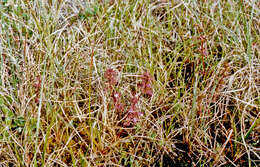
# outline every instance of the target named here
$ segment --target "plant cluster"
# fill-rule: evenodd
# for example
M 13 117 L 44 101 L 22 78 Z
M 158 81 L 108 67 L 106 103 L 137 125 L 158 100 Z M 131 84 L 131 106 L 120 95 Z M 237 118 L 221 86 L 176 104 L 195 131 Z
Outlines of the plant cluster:
M 149 72 L 144 72 L 140 77 L 142 81 L 139 83 L 137 85 L 141 94 L 135 91 L 131 92 L 131 97 L 128 103 L 126 100 L 121 100 L 122 96 L 125 97 L 124 95 L 121 95 L 120 91 L 119 93 L 120 88 L 118 83 L 117 72 L 110 68 L 105 71 L 104 76 L 107 86 L 107 92 L 109 92 L 109 94 L 112 100 L 112 106 L 116 111 L 116 112 L 121 114 L 122 113 L 126 115 L 124 121 L 123 125 L 124 127 L 128 127 L 131 125 L 135 125 L 139 119 L 143 114 L 137 106 L 141 95 L 148 95 L 150 98 L 153 94 L 152 83 L 152 78 Z M 128 105 L 130 101 L 130 106 L 126 106 Z M 126 112 L 125 108 L 127 108 Z
M 0 6 L 0 166 L 40 166 L 45 167 L 60 166 L 64 167 L 93 166 L 107 167 L 114 166 L 139 167 L 200 166 L 246 166 L 253 167 L 258 166 L 260 157 L 259 151 L 260 91 L 260 23 L 260 3 L 255 0 L 230 0 L 226 1 L 216 0 L 190 1 L 185 0 L 61 0 L 1 0 Z

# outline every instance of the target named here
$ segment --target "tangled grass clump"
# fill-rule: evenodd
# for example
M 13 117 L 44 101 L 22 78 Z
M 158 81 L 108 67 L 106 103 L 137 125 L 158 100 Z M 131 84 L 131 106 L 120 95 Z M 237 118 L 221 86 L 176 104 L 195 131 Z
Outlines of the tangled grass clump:
M 0 125 L 0 166 L 152 166 L 156 167 L 179 166 L 258 166 L 260 157 L 259 150 L 260 73 L 259 3 L 255 1 L 226 1 L 206 0 L 202 1 L 166 0 L 114 0 L 109 1 L 85 0 L 57 0 L 39 1 L 6 0 L 0 2 Z

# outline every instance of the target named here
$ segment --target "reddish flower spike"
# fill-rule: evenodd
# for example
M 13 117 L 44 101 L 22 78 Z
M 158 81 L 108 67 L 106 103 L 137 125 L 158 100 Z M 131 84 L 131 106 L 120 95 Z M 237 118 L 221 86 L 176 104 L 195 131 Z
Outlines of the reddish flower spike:
M 118 84 L 117 83 L 116 79 L 117 75 L 116 71 L 114 71 L 114 70 L 110 68 L 108 69 L 107 69 L 104 75 L 105 80 L 106 79 L 110 86 Z
M 142 77 L 142 81 L 139 85 L 138 83 L 138 86 L 141 90 L 142 93 L 147 95 L 152 96 L 153 94 L 152 86 L 151 85 L 152 79 L 151 75 L 147 72 L 146 72 L 140 77 Z
M 120 101 L 120 97 L 121 97 L 120 93 L 116 92 L 112 94 L 114 95 L 112 96 L 114 103 L 116 103 Z
M 116 111 L 121 112 L 124 110 L 124 105 L 120 103 L 117 103 L 115 106 Z

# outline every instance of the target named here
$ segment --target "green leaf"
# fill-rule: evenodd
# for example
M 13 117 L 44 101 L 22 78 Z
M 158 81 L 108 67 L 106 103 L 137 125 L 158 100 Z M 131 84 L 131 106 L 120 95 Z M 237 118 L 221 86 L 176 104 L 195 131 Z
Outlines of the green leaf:
M 25 125 L 25 119 L 23 117 L 19 117 L 15 119 L 13 125 L 16 127 L 24 127 Z

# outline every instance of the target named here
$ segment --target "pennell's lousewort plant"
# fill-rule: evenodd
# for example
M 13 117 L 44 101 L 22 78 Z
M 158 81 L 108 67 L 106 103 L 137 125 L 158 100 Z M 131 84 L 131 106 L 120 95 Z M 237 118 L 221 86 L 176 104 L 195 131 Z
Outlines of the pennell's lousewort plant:
M 0 7 L 0 166 L 50 167 L 61 166 L 65 167 L 92 166 L 109 167 L 116 166 L 137 167 L 202 166 L 206 167 L 229 166 L 259 166 L 260 83 L 260 0 L 198 0 L 0 0 Z

